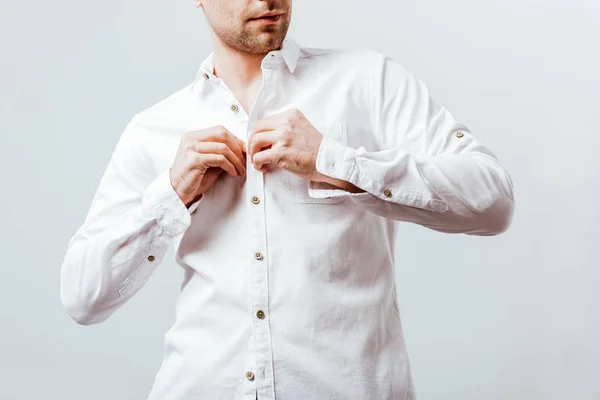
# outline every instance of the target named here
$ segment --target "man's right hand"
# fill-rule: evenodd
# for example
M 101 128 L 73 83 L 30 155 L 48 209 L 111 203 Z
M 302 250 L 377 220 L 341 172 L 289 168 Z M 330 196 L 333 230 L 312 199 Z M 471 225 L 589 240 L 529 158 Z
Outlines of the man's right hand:
M 199 198 L 201 194 L 210 188 L 221 174 L 223 170 L 232 176 L 244 176 L 246 172 L 246 146 L 244 142 L 235 136 L 222 126 L 216 126 L 210 128 L 186 133 L 182 137 L 169 175 L 172 186 L 184 204 L 188 207 Z

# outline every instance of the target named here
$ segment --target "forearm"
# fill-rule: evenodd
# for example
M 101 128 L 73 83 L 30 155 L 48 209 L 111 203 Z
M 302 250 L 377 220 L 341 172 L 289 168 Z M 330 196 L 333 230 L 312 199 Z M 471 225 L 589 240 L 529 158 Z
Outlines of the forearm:
M 167 174 L 163 173 L 149 186 L 140 202 L 121 213 L 112 210 L 126 206 L 120 205 L 101 210 L 102 196 L 96 196 L 87 220 L 70 241 L 62 266 L 61 277 L 61 300 L 73 319 L 82 324 L 90 324 L 102 322 L 131 297 L 143 286 L 162 261 L 169 247 L 173 237 L 180 234 L 189 226 L 191 209 L 186 209 L 170 186 Z
M 500 233 L 506 229 L 512 216 L 513 202 L 512 183 L 509 176 L 493 156 L 480 146 L 477 151 L 429 156 L 414 156 L 400 149 L 392 149 L 370 152 L 363 148 L 353 149 L 331 140 L 327 140 L 322 143 L 316 169 L 342 190 L 357 204 L 374 213 L 388 218 L 420 224 L 442 232 L 487 235 Z M 358 193 L 352 188 L 360 188 L 367 193 Z M 312 195 L 318 195 L 317 191 L 312 190 Z
M 505 231 L 512 217 L 514 202 L 512 181 L 493 153 L 462 124 L 455 120 L 448 110 L 431 98 L 425 84 L 406 71 L 400 64 L 378 52 L 366 62 L 368 80 L 364 90 L 364 107 L 367 117 L 362 128 L 349 131 L 347 143 L 343 143 L 326 136 L 321 143 L 316 158 L 316 169 L 320 173 L 338 181 L 337 187 L 348 187 L 342 181 L 361 189 L 366 193 L 356 193 L 352 191 L 320 189 L 315 182 L 308 187 L 310 196 L 347 196 L 357 205 L 371 212 L 388 218 L 417 223 L 439 231 L 480 235 L 492 235 Z
M 119 224 L 111 227 L 94 236 L 76 235 L 70 243 L 62 265 L 61 284 L 61 299 L 70 316 L 79 323 L 87 325 L 101 322 L 108 318 L 115 310 L 138 290 L 163 259 L 169 244 L 169 238 L 154 219 L 142 215 L 140 208 L 136 208 L 122 218 Z

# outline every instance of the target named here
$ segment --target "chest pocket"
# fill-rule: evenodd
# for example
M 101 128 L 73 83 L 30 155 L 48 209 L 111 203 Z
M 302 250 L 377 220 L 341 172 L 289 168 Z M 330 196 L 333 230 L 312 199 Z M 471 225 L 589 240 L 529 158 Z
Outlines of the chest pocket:
M 310 196 L 308 191 L 309 185 L 309 181 L 299 177 L 289 171 L 285 171 L 285 188 L 288 200 L 294 203 L 331 204 L 335 204 L 340 203 L 346 199 L 346 196 L 340 196 L 328 198 L 314 198 Z M 341 121 L 332 121 L 323 123 L 311 122 L 322 135 L 347 145 L 348 143 L 346 122 Z

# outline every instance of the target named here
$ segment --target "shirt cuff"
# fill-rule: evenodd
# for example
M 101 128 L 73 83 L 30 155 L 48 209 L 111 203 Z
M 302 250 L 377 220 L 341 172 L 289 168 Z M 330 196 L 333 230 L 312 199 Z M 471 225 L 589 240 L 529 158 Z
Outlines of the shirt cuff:
M 356 155 L 356 150 L 338 141 L 328 137 L 324 137 L 318 149 L 316 161 L 316 170 L 321 173 L 330 177 L 347 181 L 356 169 L 355 161 Z
M 168 235 L 175 237 L 180 235 L 188 228 L 191 223 L 191 213 L 195 210 L 202 199 L 202 197 L 187 209 L 175 191 L 171 183 L 169 175 L 170 168 L 158 175 L 158 176 L 146 189 L 142 197 L 142 208 L 145 213 L 156 218 L 158 223 Z
M 199 199 L 193 203 L 188 207 L 188 211 L 191 215 L 196 210 L 199 204 L 203 199 L 204 198 L 204 194 L 201 194 Z
M 356 167 L 354 162 L 356 151 L 352 148 L 338 141 L 328 137 L 324 137 L 318 150 L 316 161 L 316 170 L 324 175 L 337 179 L 347 181 L 354 171 Z M 352 193 L 325 183 L 310 181 L 308 191 L 310 197 L 318 199 L 347 196 L 361 198 L 369 195 L 366 193 Z

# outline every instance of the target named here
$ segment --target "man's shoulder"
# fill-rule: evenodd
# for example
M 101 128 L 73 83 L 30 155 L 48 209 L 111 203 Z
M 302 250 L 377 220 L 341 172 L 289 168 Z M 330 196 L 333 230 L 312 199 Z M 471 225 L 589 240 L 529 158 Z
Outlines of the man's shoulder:
M 346 47 L 334 48 L 304 47 L 300 47 L 300 53 L 299 57 L 306 65 L 319 64 L 325 65 L 329 68 L 338 69 L 346 74 L 354 72 L 361 75 L 365 73 L 376 71 L 381 72 L 384 65 L 389 64 L 402 68 L 401 63 L 389 55 L 377 49 L 365 47 Z

